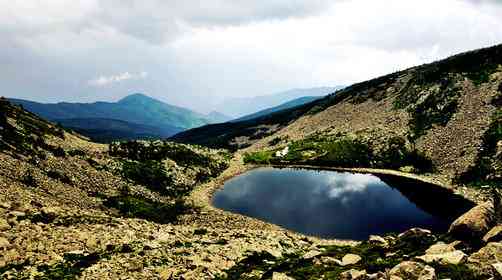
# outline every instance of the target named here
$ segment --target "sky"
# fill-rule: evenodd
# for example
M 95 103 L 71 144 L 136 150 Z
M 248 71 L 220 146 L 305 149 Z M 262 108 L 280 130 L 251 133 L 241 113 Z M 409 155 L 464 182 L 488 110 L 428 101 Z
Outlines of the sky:
M 459 52 L 502 43 L 502 0 L 303 0 L 4 0 L 0 0 L 0 71 L 1 95 L 44 102 L 68 101 L 72 102 L 115 101 L 132 93 L 140 92 L 170 103 L 205 112 L 227 98 L 263 95 L 292 89 L 322 86 L 348 85 L 399 70 L 440 59 Z

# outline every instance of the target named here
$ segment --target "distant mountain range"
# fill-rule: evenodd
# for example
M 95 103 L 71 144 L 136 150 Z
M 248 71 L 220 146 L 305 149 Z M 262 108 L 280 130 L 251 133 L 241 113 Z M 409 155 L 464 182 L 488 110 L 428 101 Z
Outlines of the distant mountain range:
M 245 98 L 231 98 L 227 99 L 216 107 L 216 111 L 220 112 L 226 115 L 238 118 L 255 113 L 268 108 L 278 106 L 286 102 L 303 97 L 324 96 L 345 87 L 343 86 L 336 86 L 334 87 L 321 87 L 301 89 L 294 89 L 274 94 Z
M 316 100 L 321 98 L 323 97 L 317 96 L 306 96 L 304 97 L 296 98 L 296 99 L 289 101 L 277 106 L 262 110 L 257 112 L 231 121 L 231 122 L 235 122 L 249 120 L 259 118 L 270 114 L 276 112 L 296 107 Z
M 39 115 L 49 120 L 60 123 L 65 126 L 73 129 L 97 141 L 122 140 L 145 138 L 165 138 L 184 130 L 208 124 L 230 120 L 225 115 L 215 112 L 205 115 L 180 107 L 171 105 L 142 94 L 137 93 L 128 96 L 117 102 L 71 103 L 66 102 L 51 104 L 47 104 L 18 99 L 8 99 L 13 103 L 21 105 L 27 110 Z

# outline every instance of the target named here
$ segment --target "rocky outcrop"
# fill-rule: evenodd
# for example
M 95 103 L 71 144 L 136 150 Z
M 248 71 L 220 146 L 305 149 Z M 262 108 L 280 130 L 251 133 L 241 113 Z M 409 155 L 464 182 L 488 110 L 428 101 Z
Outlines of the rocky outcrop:
M 430 266 L 421 264 L 421 263 L 410 261 L 406 261 L 399 264 L 390 270 L 390 276 L 400 277 L 394 279 L 419 280 L 437 280 L 436 276 L 435 269 Z
M 483 203 L 476 206 L 460 217 L 452 223 L 449 229 L 449 233 L 456 238 L 470 242 L 480 241 L 489 230 L 493 227 L 496 222 L 496 218 L 495 213 L 494 204 L 491 200 Z

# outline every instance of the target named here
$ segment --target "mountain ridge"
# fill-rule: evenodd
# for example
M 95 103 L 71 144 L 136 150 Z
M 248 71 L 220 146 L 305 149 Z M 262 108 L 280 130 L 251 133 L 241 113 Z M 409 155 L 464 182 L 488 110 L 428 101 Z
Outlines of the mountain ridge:
M 52 121 L 65 122 L 64 120 L 72 120 L 72 128 L 79 128 L 86 129 L 76 123 L 75 120 L 96 119 L 110 119 L 109 125 L 101 122 L 104 126 L 101 130 L 103 132 L 113 126 L 113 120 L 119 120 L 134 124 L 130 126 L 131 128 L 137 125 L 144 125 L 157 128 L 157 131 L 149 136 L 158 135 L 163 138 L 167 137 L 186 129 L 214 122 L 205 118 L 206 116 L 187 109 L 169 104 L 140 93 L 136 93 L 125 97 L 116 102 L 104 102 L 100 101 L 91 103 L 72 103 L 68 102 L 50 103 L 40 103 L 26 100 L 11 98 L 9 100 L 16 104 L 22 105 L 26 109 L 43 117 Z M 140 131 L 131 131 L 130 135 L 125 138 L 130 139 L 137 134 L 144 134 Z M 91 136 L 95 139 L 100 139 L 98 131 L 94 131 Z M 123 130 L 121 139 L 128 132 Z

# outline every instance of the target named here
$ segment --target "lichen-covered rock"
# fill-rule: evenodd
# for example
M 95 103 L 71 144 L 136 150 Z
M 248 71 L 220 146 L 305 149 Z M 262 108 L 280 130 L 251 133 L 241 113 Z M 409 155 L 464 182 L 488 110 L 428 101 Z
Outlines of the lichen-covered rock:
M 344 272 L 340 274 L 340 280 L 368 280 L 369 278 L 365 270 L 361 270 L 351 269 L 349 270 Z
M 495 212 L 493 202 L 489 201 L 484 203 L 477 205 L 454 221 L 451 225 L 449 229 L 449 233 L 458 239 L 470 242 L 474 241 L 481 240 L 486 233 L 493 227 L 496 222 Z
M 4 249 L 4 250 L 9 248 L 11 245 L 9 241 L 5 238 L 4 237 L 0 237 L 0 249 Z
M 275 272 L 274 272 L 272 276 L 272 280 L 294 280 L 294 278 L 290 277 L 283 273 Z
M 342 258 L 341 265 L 344 266 L 353 265 L 358 263 L 362 259 L 359 255 L 353 254 L 347 254 Z
M 408 280 L 437 280 L 434 268 L 417 262 L 410 261 L 406 261 L 397 265 L 393 268 L 389 272 L 391 276 L 396 276 Z
M 483 265 L 487 265 L 496 263 L 501 261 L 502 259 L 502 243 L 495 242 L 491 242 L 477 252 L 472 254 L 468 259 L 469 262 Z
M 443 242 L 439 242 L 431 246 L 426 250 L 426 254 L 430 255 L 433 254 L 442 254 L 455 251 L 457 246 L 461 244 L 461 242 L 459 241 L 454 241 L 454 242 L 447 244 Z
M 11 227 L 8 222 L 5 219 L 1 218 L 0 219 L 0 231 L 5 231 L 10 229 Z
M 502 278 L 502 262 L 498 262 L 500 263 L 492 264 L 492 266 L 494 269 L 497 279 Z
M 412 228 L 398 235 L 398 238 L 401 239 L 406 239 L 411 238 L 415 239 L 416 238 L 420 238 L 427 237 L 431 235 L 431 231 L 426 229 L 416 228 Z
M 502 240 L 502 225 L 498 225 L 494 227 L 483 237 L 483 241 L 487 243 L 492 242 L 501 242 Z
M 389 246 L 389 242 L 382 237 L 377 235 L 370 235 L 368 242 L 371 244 L 380 246 L 385 248 Z
M 465 262 L 467 259 L 467 255 L 463 252 L 459 250 L 456 250 L 456 251 L 440 253 L 436 254 L 428 254 L 421 256 L 417 257 L 417 260 L 418 259 L 425 262 L 426 263 L 433 263 L 437 262 L 443 264 L 447 264 L 458 265 Z

